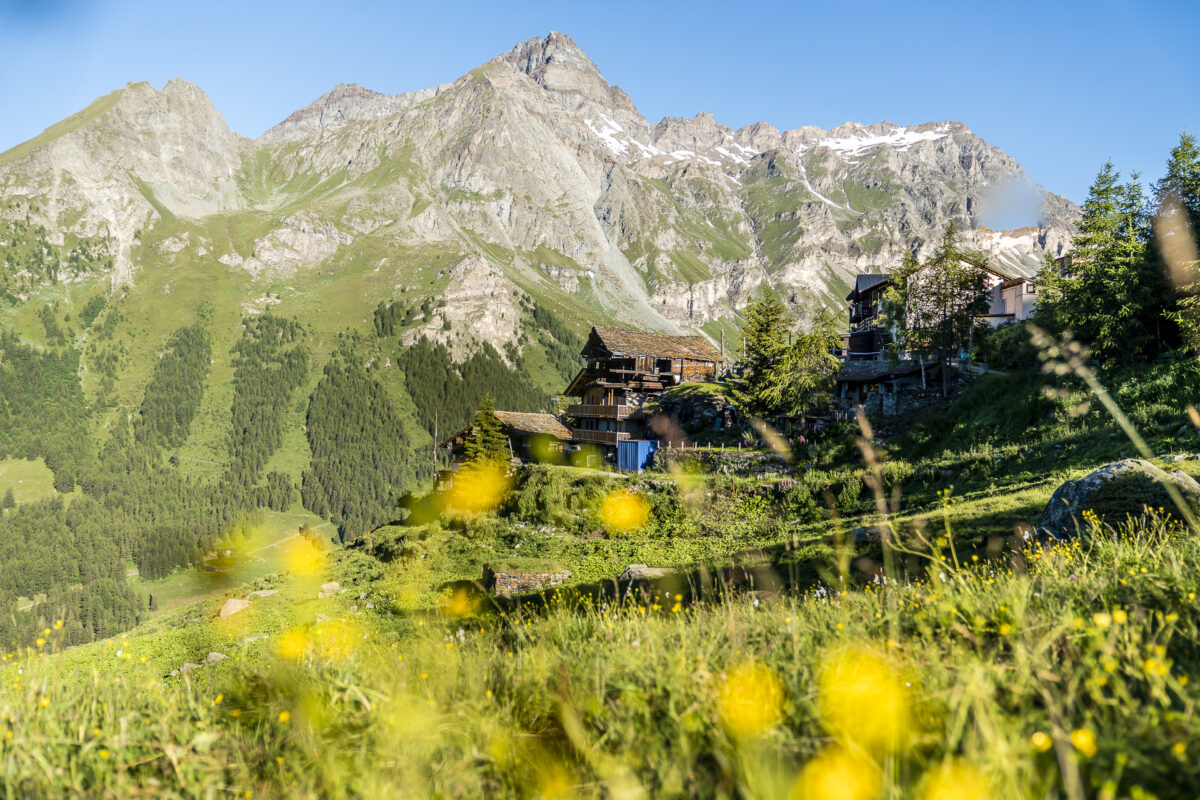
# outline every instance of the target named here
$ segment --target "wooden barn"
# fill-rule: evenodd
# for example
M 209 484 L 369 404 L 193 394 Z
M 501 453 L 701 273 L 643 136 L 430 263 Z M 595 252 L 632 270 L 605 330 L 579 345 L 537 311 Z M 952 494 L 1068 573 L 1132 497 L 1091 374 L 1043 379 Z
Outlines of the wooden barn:
M 579 403 L 568 407 L 568 414 L 578 420 L 578 427 L 571 429 L 574 441 L 616 448 L 618 442 L 646 437 L 642 406 L 647 399 L 683 383 L 715 381 L 723 362 L 723 354 L 702 336 L 682 336 L 659 334 L 623 328 L 597 326 L 592 329 L 581 355 L 588 362 L 567 387 L 565 394 L 579 399 Z
M 544 460 L 549 452 L 565 452 L 572 432 L 557 418 L 551 414 L 502 411 L 494 411 L 504 434 L 508 438 L 511 456 L 514 461 L 530 462 Z M 448 452 L 453 460 L 459 460 L 464 453 L 466 441 L 473 428 L 469 425 L 441 443 L 440 448 Z

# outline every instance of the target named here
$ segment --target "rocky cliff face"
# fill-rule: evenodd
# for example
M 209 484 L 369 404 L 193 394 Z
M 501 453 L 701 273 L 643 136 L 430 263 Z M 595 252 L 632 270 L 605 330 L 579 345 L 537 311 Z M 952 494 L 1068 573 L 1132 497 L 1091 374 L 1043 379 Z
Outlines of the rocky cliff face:
M 0 155 L 0 190 L 4 199 L 4 215 L 11 218 L 26 215 L 50 229 L 52 241 L 60 244 L 67 235 L 80 238 L 111 237 L 116 278 L 122 282 L 134 278 L 130 252 L 139 230 L 153 224 L 167 214 L 194 219 L 243 206 L 236 178 L 245 144 L 228 126 L 203 92 L 197 86 L 175 78 L 159 91 L 145 83 L 135 83 L 98 100 L 80 113 L 48 129 L 41 136 Z
M 10 201 L 5 216 L 33 209 L 50 228 L 83 236 L 109 230 L 117 242 L 120 277 L 136 279 L 128 255 L 138 229 L 157 224 L 164 214 L 190 219 L 243 212 L 267 220 L 267 230 L 248 225 L 229 251 L 208 255 L 263 282 L 342 262 L 346 252 L 390 252 L 430 246 L 472 256 L 466 274 L 486 275 L 489 288 L 509 298 L 535 294 L 557 297 L 594 316 L 662 330 L 688 329 L 735 315 L 763 282 L 774 286 L 798 311 L 839 302 L 856 272 L 890 269 L 908 249 L 924 253 L 951 221 L 1003 271 L 1030 275 L 1046 253 L 1057 254 L 1067 246 L 1078 208 L 1036 186 L 1014 160 L 955 121 L 903 127 L 889 123 L 780 131 L 763 122 L 733 131 L 707 114 L 649 124 L 622 90 L 610 84 L 572 39 L 555 32 L 518 45 L 451 84 L 394 97 L 343 84 L 250 143 L 232 134 L 198 88 L 175 80 L 158 92 L 144 84 L 131 85 L 0 158 L 0 184 Z M 449 330 L 501 344 L 519 339 L 515 306 L 486 309 L 481 294 L 462 283 L 442 287 Z M 1028 186 L 1036 204 L 1030 226 L 1011 231 L 986 228 L 983 208 L 1000 186 Z

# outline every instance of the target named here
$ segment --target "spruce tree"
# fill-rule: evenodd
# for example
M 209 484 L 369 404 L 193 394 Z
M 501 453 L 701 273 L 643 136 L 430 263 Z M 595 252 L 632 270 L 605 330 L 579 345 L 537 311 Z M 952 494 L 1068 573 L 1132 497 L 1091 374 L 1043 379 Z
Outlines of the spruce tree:
M 758 298 L 752 302 L 745 312 L 746 323 L 743 328 L 743 353 L 739 364 L 743 371 L 741 384 L 734 388 L 734 398 L 746 413 L 755 416 L 766 416 L 774 411 L 774 405 L 769 397 L 772 380 L 772 370 L 782 357 L 787 347 L 788 322 L 786 316 L 786 309 L 774 294 L 765 288 Z
M 16 505 L 13 489 L 10 487 L 5 493 L 2 500 L 0 500 L 0 510 L 7 510 L 15 507 Z
M 501 424 L 495 413 L 494 404 L 490 394 L 485 394 L 471 425 L 471 432 L 465 443 L 465 463 L 472 465 L 491 464 L 500 464 L 508 461 L 511 456 L 509 441 L 503 432 Z
M 1148 351 L 1158 338 L 1164 291 L 1162 277 L 1148 256 L 1149 229 L 1146 198 L 1136 172 L 1128 183 L 1120 184 L 1120 176 L 1111 162 L 1105 164 L 1091 187 L 1073 243 L 1068 267 L 1047 263 L 1039 277 L 1042 289 L 1038 311 L 1039 322 L 1060 334 L 1069 334 L 1087 343 L 1101 361 L 1130 360 L 1136 355 Z
M 797 333 L 793 342 L 785 347 L 777 361 L 768 369 L 762 399 L 773 413 L 796 417 L 830 405 L 837 375 L 841 368 L 841 360 L 832 352 L 842 344 L 838 320 L 827 310 L 819 313 L 810 330 Z
M 1154 211 L 1155 219 L 1152 251 L 1160 274 L 1166 276 L 1168 317 L 1178 328 L 1183 344 L 1194 350 L 1200 350 L 1200 265 L 1198 251 L 1200 236 L 1200 149 L 1194 136 L 1186 132 L 1181 135 L 1179 144 L 1170 152 L 1165 176 L 1154 186 Z

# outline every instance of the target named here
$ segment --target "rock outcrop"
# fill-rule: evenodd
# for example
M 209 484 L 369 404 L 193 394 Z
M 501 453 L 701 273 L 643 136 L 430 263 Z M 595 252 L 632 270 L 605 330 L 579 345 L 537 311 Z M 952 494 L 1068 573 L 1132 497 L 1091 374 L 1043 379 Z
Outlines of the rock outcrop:
M 1116 525 L 1130 516 L 1136 517 L 1146 512 L 1146 508 L 1173 510 L 1175 505 L 1163 485 L 1171 484 L 1193 508 L 1200 508 L 1200 483 L 1182 471 L 1166 472 L 1147 461 L 1136 459 L 1126 459 L 1103 466 L 1082 478 L 1064 483 L 1054 492 L 1043 513 L 1037 528 L 1041 533 L 1056 538 L 1069 538 L 1089 529 L 1085 517 L 1094 514 L 1098 522 Z
M 250 607 L 251 603 L 247 600 L 239 598 L 229 598 L 223 603 L 218 612 L 218 618 L 225 619 Z

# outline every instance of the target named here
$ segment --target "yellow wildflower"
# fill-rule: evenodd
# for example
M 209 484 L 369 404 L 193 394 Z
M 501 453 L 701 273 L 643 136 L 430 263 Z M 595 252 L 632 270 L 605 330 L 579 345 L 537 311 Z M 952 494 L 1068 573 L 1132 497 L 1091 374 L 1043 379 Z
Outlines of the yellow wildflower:
M 626 489 L 613 491 L 603 499 L 599 511 L 599 515 L 606 528 L 613 532 L 628 533 L 638 530 L 647 523 L 650 513 L 649 503 L 639 494 Z
M 1073 746 L 1083 755 L 1087 758 L 1093 757 L 1097 751 L 1097 747 L 1095 734 L 1090 729 L 1077 729 L 1071 733 L 1070 739 Z
M 276 651 L 280 657 L 292 661 L 299 661 L 303 656 L 309 645 L 309 637 L 303 629 L 296 628 L 286 632 L 279 636 L 276 643 Z
M 974 800 L 989 800 L 993 795 L 989 780 L 974 766 L 959 759 L 950 759 L 931 770 L 925 777 L 921 794 L 922 800 L 963 800 L 967 798 Z
M 503 468 L 493 464 L 483 463 L 465 467 L 455 475 L 454 484 L 446 495 L 447 506 L 454 510 L 471 513 L 481 513 L 493 510 L 503 501 L 509 490 L 511 482 Z
M 819 677 L 821 719 L 828 732 L 845 741 L 852 742 L 866 751 L 874 753 L 900 749 L 907 738 L 910 719 L 910 690 L 899 669 L 883 655 L 863 646 L 852 646 L 833 653 L 824 664 Z
M 810 761 L 804 768 L 791 793 L 791 800 L 874 800 L 880 796 L 882 789 L 882 775 L 879 767 L 870 759 L 841 747 L 835 746 L 827 749 Z
M 738 738 L 751 738 L 762 734 L 780 722 L 783 717 L 784 689 L 781 679 L 770 667 L 756 662 L 744 662 L 733 667 L 724 677 L 718 689 L 718 710 L 721 721 L 731 735 Z

